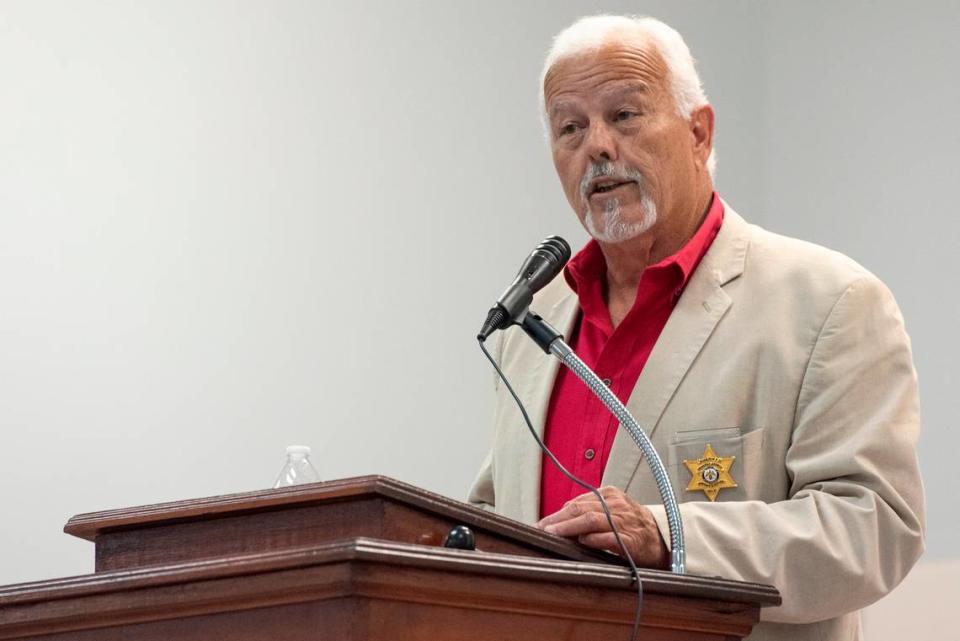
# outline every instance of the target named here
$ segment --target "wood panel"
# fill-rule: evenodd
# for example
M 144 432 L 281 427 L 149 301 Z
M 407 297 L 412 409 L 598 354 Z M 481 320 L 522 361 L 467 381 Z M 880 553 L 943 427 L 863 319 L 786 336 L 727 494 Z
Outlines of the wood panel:
M 437 546 L 454 525 L 467 525 L 475 531 L 479 548 L 491 551 L 530 556 L 623 564 L 619 557 L 591 549 L 460 502 L 385 477 L 369 476 L 329 482 L 189 500 L 77 515 L 69 520 L 64 529 L 66 533 L 95 542 L 95 568 L 97 572 L 145 567 L 232 555 L 283 550 L 353 537 L 371 537 Z
M 113 572 L 0 588 L 0 639 L 179 639 L 384 639 L 400 640 L 457 638 L 465 641 L 495 639 L 594 639 L 629 634 L 635 600 L 628 571 L 615 566 L 451 550 L 360 539 L 304 549 Z M 643 622 L 652 639 L 719 639 L 745 636 L 757 620 L 760 605 L 780 603 L 775 589 L 766 586 L 645 571 Z M 295 622 L 310 634 L 288 629 Z

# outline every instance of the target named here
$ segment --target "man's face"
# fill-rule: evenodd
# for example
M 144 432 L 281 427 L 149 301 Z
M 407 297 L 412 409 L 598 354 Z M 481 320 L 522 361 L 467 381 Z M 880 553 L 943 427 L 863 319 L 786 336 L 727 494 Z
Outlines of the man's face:
M 660 54 L 651 46 L 641 49 L 611 43 L 596 52 L 561 60 L 550 69 L 544 80 L 544 91 L 554 163 L 567 198 L 589 233 L 599 240 L 611 243 L 622 242 L 642 233 L 672 214 L 683 194 L 693 192 L 696 178 L 695 139 L 689 123 L 678 114 L 669 86 L 667 68 Z

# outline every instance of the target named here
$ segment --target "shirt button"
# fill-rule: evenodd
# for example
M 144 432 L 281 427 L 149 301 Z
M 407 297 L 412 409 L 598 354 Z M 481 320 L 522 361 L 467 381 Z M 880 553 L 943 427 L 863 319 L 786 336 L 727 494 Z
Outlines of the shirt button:
M 610 387 L 612 383 L 612 380 L 609 378 L 606 378 L 602 379 L 602 381 L 605 386 Z
M 587 449 L 584 454 L 584 455 L 587 460 L 591 460 L 594 459 L 595 455 L 595 450 L 593 449 Z

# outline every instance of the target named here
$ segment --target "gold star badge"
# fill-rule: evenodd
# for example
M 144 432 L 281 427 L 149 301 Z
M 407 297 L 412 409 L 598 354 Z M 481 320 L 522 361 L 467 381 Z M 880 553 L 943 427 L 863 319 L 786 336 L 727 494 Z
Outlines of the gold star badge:
M 703 491 L 710 501 L 715 501 L 717 495 L 721 489 L 736 488 L 737 484 L 731 476 L 730 471 L 736 457 L 721 457 L 716 454 L 708 442 L 702 458 L 682 461 L 693 476 L 685 490 L 690 491 Z

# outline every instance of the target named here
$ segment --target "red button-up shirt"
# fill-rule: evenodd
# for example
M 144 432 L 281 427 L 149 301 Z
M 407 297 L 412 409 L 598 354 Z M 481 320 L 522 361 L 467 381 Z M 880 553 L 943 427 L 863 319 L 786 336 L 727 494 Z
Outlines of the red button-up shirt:
M 710 208 L 699 229 L 677 253 L 645 269 L 641 277 L 634 304 L 622 322 L 614 330 L 603 294 L 606 271 L 605 259 L 597 243 L 591 240 L 567 265 L 563 275 L 578 297 L 581 311 L 569 342 L 580 358 L 598 374 L 622 402 L 626 403 L 654 346 L 686 284 L 719 231 L 723 218 L 723 205 L 715 193 Z M 599 487 L 619 423 L 575 375 L 561 366 L 555 383 L 548 410 L 544 436 L 546 445 L 570 472 L 591 485 Z M 583 493 L 583 489 L 569 481 L 544 457 L 541 480 L 541 516 L 546 516 L 562 508 L 565 502 Z

